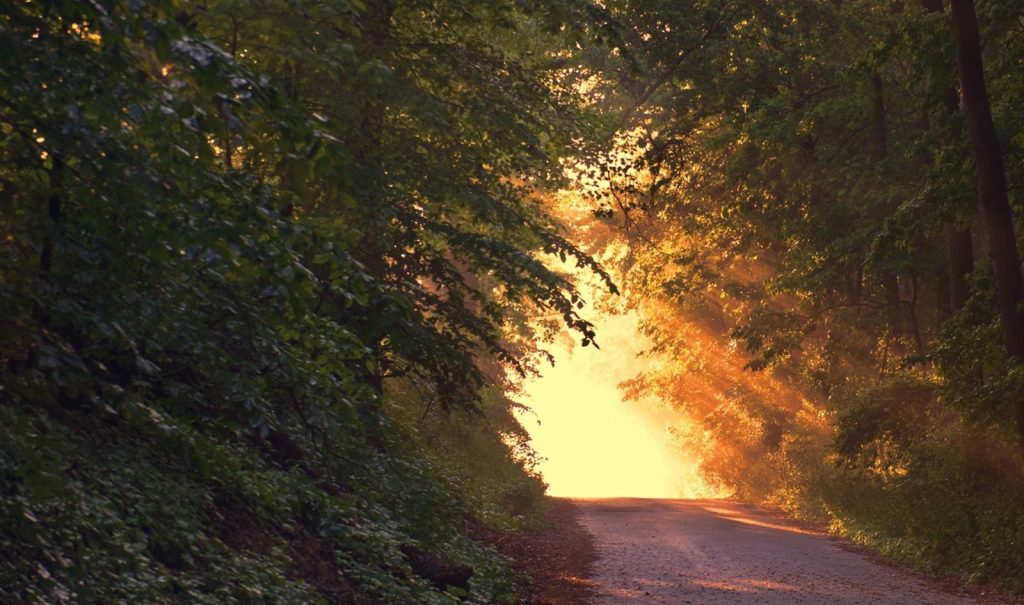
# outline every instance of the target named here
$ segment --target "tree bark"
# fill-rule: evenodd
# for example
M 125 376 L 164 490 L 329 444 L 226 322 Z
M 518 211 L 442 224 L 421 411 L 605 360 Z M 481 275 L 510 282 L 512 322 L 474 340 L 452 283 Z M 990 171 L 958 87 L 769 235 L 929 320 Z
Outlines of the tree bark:
M 877 158 L 881 161 L 885 159 L 888 155 L 887 135 L 886 126 L 886 112 L 884 100 L 884 85 L 880 75 L 876 73 L 872 75 L 870 82 L 871 87 L 874 140 Z
M 902 336 L 902 323 L 901 319 L 902 301 L 900 295 L 898 278 L 896 274 L 891 272 L 885 272 L 882 276 L 882 283 L 885 291 L 887 307 L 886 306 L 887 319 L 890 335 L 897 338 Z
M 971 231 L 969 227 L 958 227 L 951 224 L 947 232 L 949 251 L 948 265 L 949 269 L 949 297 L 951 308 L 955 312 L 963 308 L 970 294 L 967 280 L 967 276 L 974 271 L 974 255 Z
M 971 141 L 976 168 L 978 198 L 987 225 L 989 252 L 992 261 L 997 293 L 997 300 L 1005 345 L 1010 356 L 1016 362 L 1024 362 L 1024 317 L 1017 308 L 1024 295 L 1019 253 L 1014 230 L 1013 216 L 1008 197 L 1004 164 L 990 108 L 984 76 L 978 24 L 973 0 L 952 0 L 952 21 L 956 44 L 957 61 L 962 91 L 965 118 Z M 1014 393 L 1012 404 L 1017 423 L 1019 446 L 1024 457 L 1024 394 Z
M 910 323 L 912 332 L 918 355 L 924 357 L 924 343 L 921 333 L 917 310 L 917 303 L 919 296 L 919 286 L 916 274 L 912 272 L 910 276 L 911 280 L 912 294 L 909 306 Z
M 354 101 L 358 135 L 350 144 L 358 168 L 355 179 L 363 191 L 364 212 L 360 217 L 363 238 L 354 248 L 353 257 L 363 264 L 367 273 L 380 285 L 387 284 L 391 278 L 387 259 L 391 243 L 386 237 L 391 213 L 386 200 L 381 198 L 385 189 L 385 160 L 382 153 L 387 107 L 385 100 L 378 94 L 370 93 Z M 380 295 L 364 310 L 357 333 L 370 350 L 368 356 L 374 363 L 361 369 L 360 381 L 371 389 L 376 397 L 365 403 L 369 408 L 365 419 L 370 443 L 382 452 L 385 447 L 381 419 L 384 396 L 384 382 L 392 369 L 390 365 L 392 347 L 389 343 L 390 328 L 380 324 L 379 314 L 393 311 L 384 309 L 389 303 L 387 296 Z M 377 59 L 389 65 L 389 49 L 393 43 L 392 18 L 397 4 L 396 0 L 369 0 L 366 5 L 360 44 L 357 48 L 357 54 L 365 59 Z
M 961 310 L 970 295 L 966 276 L 974 271 L 974 253 L 970 226 L 959 226 L 952 217 L 947 217 L 946 222 L 946 237 L 948 249 L 948 262 L 947 266 L 948 276 L 948 300 L 952 313 Z M 956 114 L 960 109 L 959 96 L 954 86 L 950 86 L 943 91 L 942 102 L 949 114 Z M 921 0 L 921 6 L 927 13 L 941 13 L 944 9 L 943 0 Z M 926 132 L 930 127 L 926 109 L 922 121 L 922 127 Z M 929 152 L 924 160 L 930 165 L 934 160 Z M 939 304 L 941 309 L 946 304 Z
M 872 110 L 872 122 L 876 159 L 880 162 L 884 162 L 888 156 L 888 143 L 884 94 L 884 84 L 880 74 L 874 73 L 870 79 Z M 881 281 L 885 292 L 887 304 L 886 313 L 889 335 L 896 338 L 902 336 L 903 329 L 902 314 L 902 302 L 900 296 L 898 275 L 890 271 L 886 271 L 881 274 Z M 879 211 L 878 221 L 883 218 L 884 211 Z
M 951 272 L 948 261 L 945 266 L 937 267 L 934 276 L 936 288 L 935 304 L 936 320 L 936 331 L 941 330 L 941 325 L 953 315 L 951 285 Z

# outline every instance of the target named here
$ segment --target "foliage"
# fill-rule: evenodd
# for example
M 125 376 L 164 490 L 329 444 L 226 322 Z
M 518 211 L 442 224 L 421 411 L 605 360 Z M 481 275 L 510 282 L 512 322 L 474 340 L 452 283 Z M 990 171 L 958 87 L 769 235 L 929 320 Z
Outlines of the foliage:
M 688 1 L 351 0 L 97 0 L 86 2 L 30 0 L 0 10 L 0 435 L 0 579 L 4 599 L 31 602 L 510 602 L 516 579 L 497 555 L 471 538 L 474 523 L 516 529 L 528 525 L 544 487 L 514 408 L 507 373 L 529 373 L 538 354 L 535 319 L 555 316 L 588 346 L 596 337 L 575 284 L 543 262 L 546 254 L 569 259 L 616 291 L 608 274 L 549 213 L 543 193 L 572 183 L 595 199 L 594 247 L 613 248 L 656 354 L 670 361 L 629 383 L 631 394 L 655 393 L 695 421 L 682 440 L 703 453 L 708 480 L 830 521 L 835 528 L 923 565 L 1021 584 L 1021 474 L 1011 415 L 1024 396 L 1022 365 L 1000 339 L 1003 320 L 995 311 L 1000 273 L 976 223 L 975 166 L 957 93 L 953 40 L 941 2 Z M 1011 0 L 978 0 L 987 79 L 1016 217 L 1021 209 L 1022 15 Z M 476 571 L 468 588 L 434 583 L 410 551 Z
M 714 0 L 643 2 L 624 0 L 606 4 L 625 32 L 622 47 L 596 61 L 595 97 L 620 117 L 616 136 L 624 144 L 593 156 L 579 183 L 595 200 L 595 217 L 619 231 L 618 243 L 626 243 L 625 281 L 663 364 L 630 383 L 633 391 L 654 393 L 694 421 L 693 433 L 681 435 L 682 445 L 701 451 L 707 478 L 747 498 L 773 501 L 833 523 L 835 528 L 926 567 L 1022 585 L 1020 476 L 1012 402 L 1024 393 L 1019 362 L 1012 359 L 1002 341 L 989 248 L 976 217 L 975 168 L 959 99 L 950 17 L 939 2 L 813 2 L 801 0 L 743 3 Z M 1007 163 L 1011 206 L 1020 216 L 1019 142 L 1024 123 L 1008 110 L 1020 91 L 1020 73 L 1008 64 L 1022 52 L 1020 7 L 996 0 L 977 2 L 991 103 Z
M 498 524 L 535 504 L 542 484 L 509 453 L 496 427 L 444 416 L 450 444 L 467 461 L 482 450 L 522 500 L 485 478 L 489 466 L 453 467 L 422 440 L 409 447 L 404 395 L 384 387 L 393 380 L 411 380 L 442 409 L 478 409 L 507 423 L 511 402 L 486 390 L 487 376 L 522 367 L 531 339 L 524 317 L 536 310 L 554 310 L 586 339 L 594 338 L 573 285 L 540 262 L 544 253 L 562 254 L 603 275 L 532 198 L 533 189 L 557 176 L 559 156 L 578 129 L 574 108 L 548 83 L 540 59 L 498 43 L 521 27 L 545 28 L 553 45 L 567 10 L 481 2 L 218 2 L 202 5 L 172 0 L 103 0 L 85 3 L 32 0 L 0 10 L 0 237 L 0 528 L 0 595 L 16 602 L 252 602 L 433 603 L 513 601 L 516 579 L 495 552 L 470 538 L 466 527 L 474 517 Z M 467 565 L 475 572 L 468 588 L 435 583 L 412 559 L 410 546 L 449 566 Z M 464 425 L 474 438 L 453 438 Z
M 537 455 L 529 443 L 529 436 L 512 412 L 519 405 L 510 402 L 502 391 L 490 386 L 482 395 L 480 413 L 455 412 L 457 421 L 430 401 L 423 401 L 409 393 L 395 397 L 395 401 L 406 402 L 395 414 L 405 436 L 404 441 L 420 451 L 471 510 L 471 516 L 489 527 L 512 531 L 526 529 L 540 518 L 542 498 L 546 486 L 537 471 Z

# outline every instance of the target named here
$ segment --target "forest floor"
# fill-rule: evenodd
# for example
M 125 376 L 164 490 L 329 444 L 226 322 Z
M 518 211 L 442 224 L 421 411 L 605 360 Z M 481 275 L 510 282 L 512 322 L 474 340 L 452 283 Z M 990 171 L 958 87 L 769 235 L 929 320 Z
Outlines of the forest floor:
M 858 547 L 791 522 L 775 512 L 752 505 L 720 500 L 660 500 L 632 499 L 571 500 L 551 499 L 549 528 L 534 533 L 503 537 L 498 549 L 515 560 L 522 571 L 536 578 L 524 603 L 549 605 L 666 603 L 795 605 L 799 604 L 958 605 L 1007 603 L 1006 598 L 987 594 L 981 589 L 967 592 L 890 564 Z
M 495 545 L 501 554 L 511 559 L 516 569 L 532 580 L 524 588 L 522 605 L 586 605 L 593 602 L 593 583 L 587 579 L 597 555 L 593 539 L 583 524 L 579 509 L 573 500 L 549 497 L 546 500 L 545 520 L 541 528 L 526 532 L 504 533 L 482 530 L 484 539 Z

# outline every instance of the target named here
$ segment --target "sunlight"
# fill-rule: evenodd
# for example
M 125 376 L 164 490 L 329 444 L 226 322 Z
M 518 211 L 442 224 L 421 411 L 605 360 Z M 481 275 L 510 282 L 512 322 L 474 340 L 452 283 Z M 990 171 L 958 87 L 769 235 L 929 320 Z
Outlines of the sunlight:
M 524 386 L 525 402 L 533 411 L 520 414 L 520 419 L 530 433 L 533 446 L 544 459 L 539 467 L 552 495 L 570 497 L 697 497 L 707 495 L 708 491 L 698 476 L 697 463 L 672 443 L 669 426 L 678 419 L 652 401 L 626 402 L 617 384 L 634 376 L 646 360 L 636 358 L 643 344 L 634 314 L 615 315 L 603 314 L 595 322 L 602 350 L 574 346 L 566 340 L 551 346 L 557 366 L 544 368 L 542 377 L 529 381 Z
M 788 524 L 773 523 L 765 520 L 763 516 L 759 518 L 731 509 L 727 508 L 712 506 L 705 506 L 704 510 L 728 519 L 732 521 L 748 525 L 792 533 L 796 533 L 810 535 L 819 535 L 819 532 L 815 532 Z

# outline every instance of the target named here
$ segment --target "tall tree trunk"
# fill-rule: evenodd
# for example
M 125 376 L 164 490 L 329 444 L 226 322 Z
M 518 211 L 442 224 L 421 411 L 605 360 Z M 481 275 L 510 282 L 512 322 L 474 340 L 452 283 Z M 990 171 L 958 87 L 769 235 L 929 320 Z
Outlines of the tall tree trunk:
M 914 340 L 918 356 L 924 357 L 924 345 L 917 313 L 917 304 L 919 296 L 919 285 L 916 273 L 912 271 L 910 275 L 912 292 L 909 308 L 911 330 Z
M 881 279 L 885 291 L 886 299 L 886 308 L 887 320 L 891 337 L 902 337 L 902 323 L 901 319 L 902 301 L 900 296 L 898 279 L 896 274 L 891 272 L 884 272 Z
M 862 291 L 863 287 L 864 275 L 863 266 L 859 266 L 852 276 L 848 295 L 847 303 L 853 305 L 858 305 L 861 303 L 863 294 Z
M 953 315 L 952 298 L 951 274 L 950 263 L 946 263 L 946 265 L 936 268 L 934 277 L 936 286 L 935 308 L 936 316 L 936 330 L 941 329 L 941 325 Z
M 949 256 L 948 261 L 950 281 L 949 286 L 949 299 L 953 311 L 959 311 L 965 304 L 970 294 L 967 280 L 967 276 L 974 271 L 974 256 L 972 236 L 970 227 L 959 227 L 950 223 L 947 234 L 949 249 Z
M 948 286 L 948 302 L 953 312 L 959 311 L 965 304 L 969 295 L 967 276 L 974 271 L 974 253 L 970 227 L 958 225 L 953 217 L 947 217 L 945 221 L 948 252 L 948 277 L 946 281 Z M 959 95 L 952 85 L 943 90 L 942 102 L 947 112 L 952 115 L 959 111 Z M 944 9 L 943 0 L 921 0 L 921 6 L 927 13 L 941 13 Z M 926 132 L 930 127 L 926 110 L 922 118 L 922 128 Z M 934 160 L 930 153 L 925 152 L 925 161 L 930 165 Z M 944 300 L 940 307 L 945 307 Z
M 370 93 L 354 101 L 357 118 L 357 136 L 350 145 L 358 167 L 356 179 L 363 192 L 363 213 L 360 217 L 363 237 L 353 250 L 353 255 L 378 284 L 387 284 L 390 278 L 387 259 L 392 243 L 386 239 L 391 213 L 384 195 L 386 175 L 385 160 L 382 153 L 387 106 L 380 94 Z M 384 450 L 380 408 L 384 398 L 384 381 L 390 370 L 390 346 L 388 342 L 391 328 L 381 325 L 380 315 L 394 312 L 386 307 L 391 304 L 387 296 L 377 296 L 363 312 L 357 333 L 370 350 L 369 356 L 373 363 L 362 368 L 361 381 L 375 393 L 375 401 L 368 401 L 366 423 L 370 442 L 379 450 Z M 389 50 L 393 44 L 392 19 L 397 0 L 369 0 L 366 4 L 361 40 L 356 53 L 362 57 L 389 63 Z
M 888 145 L 886 125 L 886 112 L 884 98 L 884 85 L 880 75 L 878 73 L 874 73 L 871 78 L 872 122 L 876 156 L 881 161 L 885 159 L 888 155 Z
M 978 198 L 985 218 L 988 234 L 989 253 L 992 260 L 1003 336 L 1008 353 L 1017 362 L 1024 362 L 1024 316 L 1017 308 L 1024 295 L 1019 253 L 1014 230 L 1013 215 L 1008 198 L 1004 165 L 990 108 L 984 76 L 977 18 L 973 0 L 952 0 L 952 19 L 965 116 L 976 166 Z M 1017 423 L 1019 446 L 1024 457 L 1024 394 L 1015 392 L 1012 404 Z
M 872 122 L 876 159 L 880 162 L 884 162 L 888 156 L 888 143 L 884 94 L 884 84 L 880 74 L 874 73 L 870 80 L 870 87 L 872 107 Z M 898 275 L 890 271 L 884 271 L 880 277 L 885 292 L 887 305 L 886 314 L 890 336 L 897 337 L 902 336 L 901 305 Z M 877 219 L 883 219 L 884 211 L 880 211 Z

